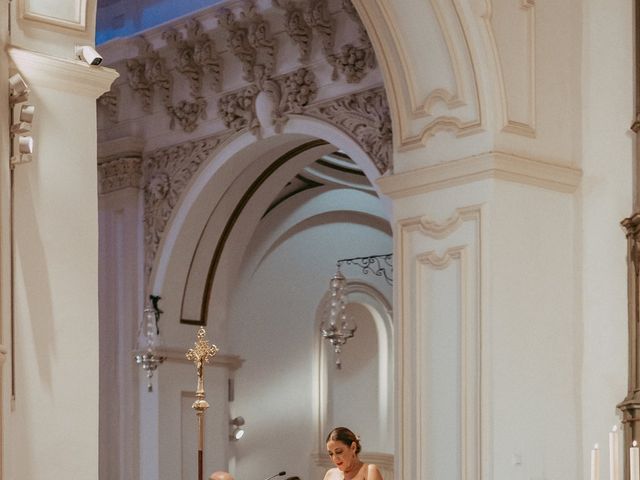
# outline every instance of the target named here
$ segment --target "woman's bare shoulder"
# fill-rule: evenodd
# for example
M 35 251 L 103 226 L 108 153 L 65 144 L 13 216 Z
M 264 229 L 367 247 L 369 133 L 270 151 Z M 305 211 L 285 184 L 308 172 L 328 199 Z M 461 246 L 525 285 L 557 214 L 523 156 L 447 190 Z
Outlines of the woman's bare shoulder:
M 383 480 L 383 478 L 377 465 L 373 464 L 368 464 L 367 467 L 367 480 Z

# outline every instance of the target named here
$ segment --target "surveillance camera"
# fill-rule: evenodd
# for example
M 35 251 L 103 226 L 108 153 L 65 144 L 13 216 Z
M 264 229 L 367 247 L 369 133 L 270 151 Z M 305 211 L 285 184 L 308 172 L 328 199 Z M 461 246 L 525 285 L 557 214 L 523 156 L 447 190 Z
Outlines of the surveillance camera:
M 77 57 L 85 62 L 90 65 L 95 66 L 99 65 L 103 59 L 101 55 L 91 46 L 76 46 L 75 52 Z

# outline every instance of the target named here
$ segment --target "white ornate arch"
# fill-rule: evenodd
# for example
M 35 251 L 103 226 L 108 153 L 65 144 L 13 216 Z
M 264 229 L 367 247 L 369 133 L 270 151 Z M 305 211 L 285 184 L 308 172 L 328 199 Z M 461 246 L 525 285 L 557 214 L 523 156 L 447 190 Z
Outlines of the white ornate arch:
M 214 234 L 213 221 L 206 227 L 216 208 L 211 204 L 221 201 L 224 194 L 231 194 L 225 201 L 228 216 L 245 190 L 265 168 L 297 149 L 303 149 L 281 164 L 276 175 L 270 179 L 259 196 L 257 202 L 271 201 L 274 185 L 281 185 L 296 174 L 302 167 L 318 158 L 322 154 L 340 150 L 349 156 L 365 173 L 373 184 L 380 174 L 367 153 L 361 145 L 341 129 L 325 121 L 301 115 L 291 118 L 281 133 L 269 132 L 258 142 L 250 132 L 241 133 L 222 141 L 208 152 L 209 157 L 197 166 L 197 171 L 179 195 L 175 208 L 171 211 L 164 230 L 158 238 L 157 252 L 148 268 L 150 274 L 148 288 L 150 292 L 163 292 L 163 300 L 167 312 L 179 318 L 182 300 L 177 293 L 185 290 L 178 287 L 185 282 L 189 275 L 185 265 L 172 261 L 173 257 L 186 255 L 193 259 L 198 258 L 198 240 Z M 259 216 L 253 215 L 250 220 L 243 218 L 236 222 L 234 227 L 248 236 L 259 220 Z M 202 295 L 203 281 L 192 283 L 187 293 L 198 292 Z M 201 265 L 209 267 L 210 258 Z M 224 271 L 234 270 L 229 264 Z M 386 203 L 385 209 L 390 216 L 390 210 Z M 303 152 L 309 146 L 309 152 Z

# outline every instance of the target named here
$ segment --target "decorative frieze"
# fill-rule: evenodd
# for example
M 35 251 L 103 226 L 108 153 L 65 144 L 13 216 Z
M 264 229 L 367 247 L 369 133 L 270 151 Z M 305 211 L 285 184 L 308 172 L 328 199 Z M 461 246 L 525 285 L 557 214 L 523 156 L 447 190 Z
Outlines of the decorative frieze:
M 392 140 L 392 130 L 390 113 L 383 87 L 374 89 L 349 95 L 324 104 L 315 105 L 305 110 L 305 114 L 320 118 L 333 124 L 352 136 L 371 157 L 381 174 L 391 170 Z
M 138 156 L 123 156 L 101 161 L 98 165 L 99 193 L 102 195 L 126 188 L 140 188 L 142 173 L 142 158 Z

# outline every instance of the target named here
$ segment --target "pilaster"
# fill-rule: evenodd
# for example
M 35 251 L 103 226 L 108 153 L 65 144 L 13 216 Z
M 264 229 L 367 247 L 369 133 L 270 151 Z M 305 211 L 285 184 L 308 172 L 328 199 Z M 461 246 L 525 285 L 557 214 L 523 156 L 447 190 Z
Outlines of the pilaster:
M 13 173 L 13 228 L 15 273 L 13 286 L 14 340 L 11 352 L 15 374 L 15 401 L 5 418 L 6 472 L 9 478 L 34 478 L 75 476 L 94 479 L 98 470 L 99 339 L 98 314 L 98 235 L 96 155 L 96 97 L 108 88 L 116 73 L 108 69 L 90 70 L 87 64 L 12 47 L 7 50 L 13 72 L 19 72 L 30 87 L 29 101 L 36 109 L 32 131 L 35 146 L 32 162 L 15 166 Z M 63 444 L 52 432 L 63 432 L 67 433 Z
M 142 177 L 142 154 L 144 142 L 136 137 L 125 137 L 114 141 L 101 143 L 98 148 L 98 169 L 100 232 L 100 325 L 101 375 L 100 379 L 101 419 L 100 443 L 101 447 L 100 466 L 100 476 L 107 478 L 140 478 L 140 449 L 138 424 L 140 420 L 140 395 L 147 393 L 139 391 L 142 384 L 137 367 L 133 359 L 139 324 L 144 306 L 142 264 L 144 256 L 141 227 L 143 214 L 141 185 Z
M 394 233 L 395 316 L 398 435 L 396 439 L 396 478 L 435 478 L 452 475 L 465 480 L 492 478 L 575 478 L 578 474 L 577 413 L 574 408 L 578 387 L 575 336 L 578 330 L 575 304 L 578 292 L 573 278 L 576 260 L 571 253 L 575 240 L 575 216 L 574 193 L 580 178 L 580 170 L 567 169 L 552 175 L 548 165 L 491 155 L 429 167 L 411 176 L 403 174 L 386 177 L 378 181 L 382 191 L 392 196 L 395 222 Z

